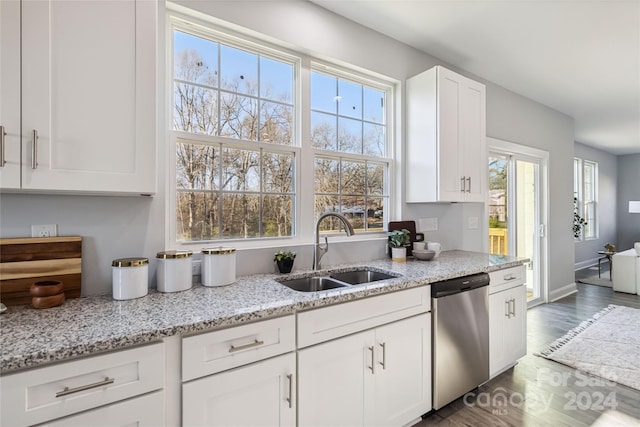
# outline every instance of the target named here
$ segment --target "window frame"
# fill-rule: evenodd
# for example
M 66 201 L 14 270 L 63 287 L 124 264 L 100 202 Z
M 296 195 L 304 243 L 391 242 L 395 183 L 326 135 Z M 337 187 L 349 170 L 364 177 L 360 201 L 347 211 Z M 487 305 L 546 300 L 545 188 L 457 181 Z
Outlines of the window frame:
M 167 248 L 197 250 L 207 246 L 228 245 L 240 249 L 275 247 L 285 245 L 293 246 L 307 244 L 313 241 L 315 220 L 314 211 L 314 174 L 303 174 L 302 170 L 312 170 L 316 156 L 331 157 L 361 161 L 367 160 L 387 164 L 384 189 L 385 207 L 383 222 L 384 231 L 396 203 L 391 190 L 398 186 L 393 170 L 396 157 L 394 116 L 398 82 L 370 71 L 335 63 L 306 54 L 303 48 L 296 51 L 259 37 L 241 33 L 220 23 L 203 22 L 197 18 L 174 11 L 168 11 L 166 32 L 167 74 L 165 86 L 168 92 L 166 96 L 168 168 L 166 181 L 167 195 L 166 200 L 167 234 L 165 240 Z M 173 129 L 173 87 L 174 83 L 173 46 L 173 34 L 176 30 L 276 59 L 295 60 L 293 96 L 294 113 L 291 145 L 286 145 L 234 139 L 222 141 L 224 145 L 232 145 L 237 148 L 258 149 L 262 147 L 271 152 L 293 153 L 295 163 L 293 181 L 294 192 L 293 225 L 292 236 L 272 237 L 239 238 L 215 240 L 177 241 L 177 224 L 176 145 L 178 141 L 191 140 L 200 142 L 206 141 L 217 144 L 225 137 L 189 133 Z M 385 121 L 386 157 L 366 156 L 335 151 L 317 149 L 311 146 L 310 139 L 311 130 L 310 83 L 312 69 L 324 73 L 330 73 L 359 84 L 370 86 L 385 92 Z M 350 240 L 361 240 L 378 239 L 387 235 L 385 231 L 357 232 Z M 341 241 L 345 236 L 341 232 L 334 240 Z
M 587 227 L 583 227 L 580 237 L 573 239 L 577 242 L 582 241 L 595 240 L 599 238 L 599 196 L 598 192 L 599 182 L 599 171 L 597 162 L 576 157 L 574 157 L 574 195 L 578 200 L 578 213 L 587 223 Z M 586 180 L 588 174 L 591 179 L 591 190 L 587 196 L 587 185 Z M 593 204 L 593 218 L 590 217 L 588 212 L 589 208 L 589 204 Z M 591 173 L 586 172 L 588 168 L 591 168 Z M 589 235 L 586 231 L 590 231 Z

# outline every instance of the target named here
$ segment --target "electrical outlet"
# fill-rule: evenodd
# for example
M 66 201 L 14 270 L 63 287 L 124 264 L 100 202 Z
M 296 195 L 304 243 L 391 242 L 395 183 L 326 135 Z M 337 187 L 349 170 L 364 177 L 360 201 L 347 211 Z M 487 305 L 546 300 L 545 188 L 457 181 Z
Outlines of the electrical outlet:
M 196 260 L 192 261 L 192 276 L 200 276 L 201 274 L 201 265 L 202 261 L 200 260 Z
M 57 224 L 48 224 L 46 225 L 31 225 L 31 237 L 57 237 Z

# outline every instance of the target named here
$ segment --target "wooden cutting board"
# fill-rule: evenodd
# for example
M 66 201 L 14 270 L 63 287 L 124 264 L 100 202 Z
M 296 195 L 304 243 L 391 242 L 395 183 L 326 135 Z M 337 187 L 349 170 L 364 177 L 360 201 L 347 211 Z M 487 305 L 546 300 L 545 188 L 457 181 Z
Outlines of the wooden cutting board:
M 33 282 L 45 280 L 58 280 L 64 282 L 64 291 L 66 299 L 81 297 L 81 276 L 82 236 L 67 236 L 65 237 L 33 238 L 6 238 L 0 239 L 0 301 L 6 305 L 31 304 L 29 289 Z

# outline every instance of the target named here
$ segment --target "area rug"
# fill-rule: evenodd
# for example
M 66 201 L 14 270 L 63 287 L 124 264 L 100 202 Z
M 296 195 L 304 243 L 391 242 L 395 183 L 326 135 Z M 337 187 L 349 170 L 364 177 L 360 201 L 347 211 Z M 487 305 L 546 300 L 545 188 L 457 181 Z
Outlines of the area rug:
M 537 354 L 538 355 L 588 373 L 640 390 L 640 310 L 623 306 L 610 305 L 566 334 L 549 345 L 547 349 Z
M 600 286 L 607 287 L 612 287 L 612 281 L 607 278 L 600 278 L 597 276 L 591 276 L 586 278 L 578 279 L 578 282 L 581 283 Z

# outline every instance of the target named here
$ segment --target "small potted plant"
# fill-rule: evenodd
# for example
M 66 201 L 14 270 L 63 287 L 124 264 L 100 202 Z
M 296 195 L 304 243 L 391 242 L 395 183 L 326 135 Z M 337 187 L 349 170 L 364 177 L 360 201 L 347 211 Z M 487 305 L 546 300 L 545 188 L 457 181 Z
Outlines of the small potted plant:
M 401 230 L 396 230 L 388 232 L 388 245 L 391 249 L 392 253 L 392 261 L 397 261 L 402 262 L 406 261 L 406 255 L 407 251 L 406 249 L 410 244 L 410 233 L 406 228 Z
M 290 273 L 292 269 L 296 255 L 296 253 L 291 251 L 285 250 L 280 250 L 275 253 L 274 260 L 276 263 L 281 274 L 282 273 Z

